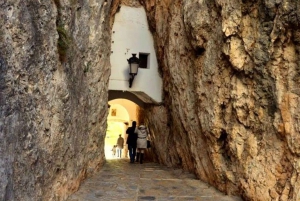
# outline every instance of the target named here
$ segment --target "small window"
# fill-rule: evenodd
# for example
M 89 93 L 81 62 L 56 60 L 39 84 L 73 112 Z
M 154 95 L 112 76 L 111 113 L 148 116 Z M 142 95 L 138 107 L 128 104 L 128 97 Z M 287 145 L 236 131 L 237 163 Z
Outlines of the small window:
M 140 62 L 139 67 L 142 68 L 149 68 L 149 55 L 151 54 L 147 53 L 139 53 L 139 58 Z

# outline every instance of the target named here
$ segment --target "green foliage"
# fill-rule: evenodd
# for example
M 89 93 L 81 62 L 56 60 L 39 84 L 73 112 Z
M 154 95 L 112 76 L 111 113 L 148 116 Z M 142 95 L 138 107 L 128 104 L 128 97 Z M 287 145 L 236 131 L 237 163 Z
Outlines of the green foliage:
M 4 31 L 2 30 L 0 30 L 0 37 L 1 39 L 4 35 Z M 3 22 L 3 24 L 4 24 L 4 23 Z
M 90 60 L 84 68 L 84 73 L 87 73 L 89 70 L 91 65 L 91 61 Z
M 60 0 L 54 0 L 54 2 L 57 8 L 57 17 L 56 21 L 57 31 L 59 36 L 57 44 L 58 52 L 60 61 L 64 63 L 67 59 L 67 54 L 70 47 L 71 41 L 72 41 L 71 38 L 68 33 L 65 29 L 63 24 L 61 12 L 61 5 Z
M 58 36 L 59 34 L 58 43 L 57 42 L 59 57 L 61 62 L 65 62 L 67 57 L 67 53 L 70 46 L 71 40 L 71 39 L 68 34 L 66 30 L 65 30 L 63 26 L 58 26 L 57 28 Z

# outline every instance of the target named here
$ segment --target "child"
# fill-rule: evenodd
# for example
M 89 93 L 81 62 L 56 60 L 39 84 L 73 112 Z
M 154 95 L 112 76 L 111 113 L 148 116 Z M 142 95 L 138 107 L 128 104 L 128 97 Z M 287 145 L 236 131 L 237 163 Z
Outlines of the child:
M 112 151 L 112 155 L 115 156 L 116 155 L 116 151 L 117 145 L 114 145 L 111 151 Z

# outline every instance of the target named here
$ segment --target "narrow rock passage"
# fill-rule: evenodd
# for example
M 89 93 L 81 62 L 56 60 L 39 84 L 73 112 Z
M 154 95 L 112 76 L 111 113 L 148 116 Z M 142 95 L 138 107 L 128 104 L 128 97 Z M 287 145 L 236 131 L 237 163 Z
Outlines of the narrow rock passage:
M 198 180 L 196 180 L 194 175 L 186 173 L 179 169 L 173 169 L 154 163 L 134 164 L 130 164 L 127 159 L 116 159 L 114 160 L 107 160 L 101 171 L 91 178 L 87 179 L 76 193 L 69 197 L 68 201 L 148 201 L 152 200 L 159 201 L 167 201 L 171 200 L 176 201 L 188 200 L 189 201 L 241 201 L 243 200 L 237 197 L 224 195 L 214 188 Z

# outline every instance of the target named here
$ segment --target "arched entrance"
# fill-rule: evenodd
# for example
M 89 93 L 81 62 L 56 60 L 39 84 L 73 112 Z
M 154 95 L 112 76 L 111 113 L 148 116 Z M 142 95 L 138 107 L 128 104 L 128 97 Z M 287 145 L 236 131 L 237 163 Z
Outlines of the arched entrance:
M 120 98 L 116 99 L 111 100 L 107 103 L 110 105 L 109 112 L 109 114 L 107 118 L 107 130 L 105 140 L 105 155 L 107 159 L 117 159 L 117 157 L 113 156 L 113 152 L 112 151 L 113 145 L 116 145 L 117 140 L 120 134 L 124 138 L 125 142 L 125 144 L 124 148 L 122 152 L 122 158 L 127 158 L 126 133 L 127 127 L 132 125 L 132 121 L 137 121 L 137 113 L 139 109 L 139 106 L 135 103 L 129 100 Z

